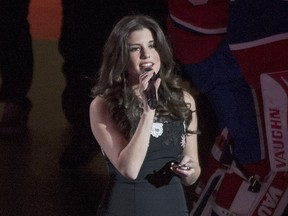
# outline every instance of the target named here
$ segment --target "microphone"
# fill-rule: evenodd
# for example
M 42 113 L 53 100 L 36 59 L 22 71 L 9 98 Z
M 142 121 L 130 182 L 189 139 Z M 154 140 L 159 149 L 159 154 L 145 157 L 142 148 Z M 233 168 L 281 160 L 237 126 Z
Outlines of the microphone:
M 147 89 L 145 91 L 148 105 L 150 108 L 151 109 L 156 109 L 157 104 L 156 91 L 154 83 L 155 83 L 156 79 L 157 78 L 155 73 L 154 73 L 150 80 L 149 80 Z M 146 68 L 145 67 L 144 72 L 148 72 L 152 70 L 152 68 Z

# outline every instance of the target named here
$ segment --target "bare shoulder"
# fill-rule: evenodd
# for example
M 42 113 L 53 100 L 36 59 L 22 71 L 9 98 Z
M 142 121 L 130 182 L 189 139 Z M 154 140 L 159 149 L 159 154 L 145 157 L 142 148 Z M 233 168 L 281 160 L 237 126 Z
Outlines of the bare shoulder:
M 189 104 L 190 104 L 191 108 L 191 110 L 195 110 L 196 108 L 195 100 L 193 96 L 188 92 L 187 91 L 183 91 L 184 97 L 185 102 Z
M 90 108 L 98 108 L 99 106 L 103 106 L 104 104 L 104 99 L 100 96 L 96 96 L 92 101 L 90 105 Z
M 98 96 L 94 98 L 90 104 L 90 113 L 94 113 L 93 114 L 98 116 L 105 115 L 107 113 L 107 109 L 103 97 L 99 96 Z

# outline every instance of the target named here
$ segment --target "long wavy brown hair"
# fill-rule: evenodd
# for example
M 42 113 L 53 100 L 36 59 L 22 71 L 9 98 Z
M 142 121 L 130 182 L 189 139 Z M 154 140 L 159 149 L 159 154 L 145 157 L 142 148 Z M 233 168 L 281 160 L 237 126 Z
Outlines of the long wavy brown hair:
M 129 86 L 127 82 L 127 71 L 129 59 L 129 50 L 128 37 L 132 32 L 146 28 L 151 31 L 154 39 L 155 47 L 159 54 L 161 61 L 161 67 L 157 75 L 161 78 L 161 84 L 158 91 L 158 104 L 156 110 L 157 116 L 164 116 L 174 120 L 184 120 L 187 126 L 190 123 L 192 114 L 189 108 L 190 105 L 185 103 L 183 95 L 182 80 L 179 75 L 179 69 L 174 61 L 172 51 L 166 37 L 158 23 L 153 19 L 147 16 L 141 15 L 134 15 L 122 18 L 115 26 L 105 44 L 103 52 L 103 59 L 101 67 L 99 71 L 99 76 L 92 92 L 92 97 L 99 95 L 104 98 L 107 108 L 123 133 L 128 140 L 131 137 L 137 126 L 142 112 L 141 103 L 135 94 Z

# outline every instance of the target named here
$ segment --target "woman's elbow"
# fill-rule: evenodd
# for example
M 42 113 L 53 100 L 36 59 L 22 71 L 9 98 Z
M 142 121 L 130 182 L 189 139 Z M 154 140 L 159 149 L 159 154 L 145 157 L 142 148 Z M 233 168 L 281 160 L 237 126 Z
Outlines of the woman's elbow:
M 119 170 L 122 175 L 127 178 L 131 180 L 136 180 L 139 174 L 140 169 L 139 171 L 139 169 L 135 169 L 135 167 L 133 168 L 134 167 L 128 168 L 130 167 L 126 167 L 123 169 Z
M 201 174 L 201 169 L 199 166 L 198 169 L 195 170 L 195 174 L 192 182 L 191 185 L 195 183 L 199 178 Z
M 125 173 L 123 173 L 124 177 L 125 177 L 130 180 L 136 180 L 138 176 L 137 174 Z

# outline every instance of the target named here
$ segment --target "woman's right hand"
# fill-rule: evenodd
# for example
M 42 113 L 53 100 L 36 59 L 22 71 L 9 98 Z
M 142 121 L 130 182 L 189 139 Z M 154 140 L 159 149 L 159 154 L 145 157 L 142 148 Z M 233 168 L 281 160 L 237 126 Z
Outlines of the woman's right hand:
M 148 87 L 150 79 L 155 75 L 155 71 L 151 70 L 147 72 L 143 72 L 139 77 L 139 89 L 140 97 L 141 97 L 144 109 L 144 111 L 150 109 L 147 102 L 147 98 L 146 93 L 145 93 Z M 161 81 L 161 79 L 159 78 L 157 78 L 154 84 L 155 85 L 156 93 L 156 98 L 158 98 L 158 89 L 160 85 Z

